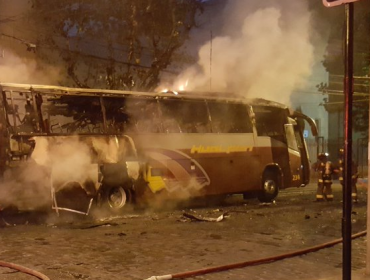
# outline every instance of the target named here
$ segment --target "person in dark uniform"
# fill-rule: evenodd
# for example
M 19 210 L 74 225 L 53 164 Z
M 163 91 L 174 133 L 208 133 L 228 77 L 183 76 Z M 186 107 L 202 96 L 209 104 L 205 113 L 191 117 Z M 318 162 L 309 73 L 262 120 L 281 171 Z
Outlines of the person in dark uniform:
M 352 160 L 351 181 L 351 190 L 352 194 L 351 194 L 353 202 L 358 203 L 357 187 L 358 171 L 358 167 L 356 163 Z M 338 165 L 339 179 L 340 183 L 344 188 L 344 149 L 340 148 L 342 149 L 339 149 L 339 156 Z
M 329 201 L 333 201 L 334 195 L 333 197 L 332 188 L 332 176 L 334 172 L 334 168 L 333 164 L 329 161 L 328 160 L 328 154 L 326 153 L 320 153 L 319 155 L 318 153 L 318 158 L 317 162 L 314 163 L 312 167 L 313 167 L 314 171 L 318 172 L 318 186 L 316 196 L 316 201 L 320 202 L 325 200 Z

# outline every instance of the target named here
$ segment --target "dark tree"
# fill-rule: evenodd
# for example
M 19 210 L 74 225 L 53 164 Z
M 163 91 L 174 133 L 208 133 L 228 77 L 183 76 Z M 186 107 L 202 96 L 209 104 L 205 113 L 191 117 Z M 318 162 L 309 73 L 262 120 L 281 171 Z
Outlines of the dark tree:
M 354 31 L 353 35 L 354 39 L 354 58 L 353 62 L 354 78 L 353 119 L 353 126 L 355 131 L 368 135 L 369 88 L 369 80 L 365 77 L 369 77 L 370 53 L 370 4 L 367 0 L 354 3 Z M 331 112 L 344 110 L 343 80 L 344 76 L 344 67 L 345 59 L 344 55 L 345 47 L 345 19 L 344 6 L 322 10 L 321 8 L 319 13 L 321 18 L 326 18 L 325 26 L 329 32 L 327 50 L 322 62 L 329 74 L 329 84 L 323 84 L 318 85 L 319 90 L 330 95 L 324 100 L 326 109 Z
M 168 66 L 173 63 L 176 57 L 182 57 L 179 52 L 180 48 L 188 38 L 190 30 L 196 26 L 196 14 L 202 11 L 202 4 L 200 0 L 92 0 L 88 1 L 64 0 L 54 1 L 32 0 L 31 16 L 39 30 L 36 55 L 41 59 L 55 65 L 61 66 L 65 71 L 67 80 L 63 84 L 87 88 L 94 87 L 113 89 L 140 90 L 152 90 L 158 85 L 160 74 L 168 70 Z

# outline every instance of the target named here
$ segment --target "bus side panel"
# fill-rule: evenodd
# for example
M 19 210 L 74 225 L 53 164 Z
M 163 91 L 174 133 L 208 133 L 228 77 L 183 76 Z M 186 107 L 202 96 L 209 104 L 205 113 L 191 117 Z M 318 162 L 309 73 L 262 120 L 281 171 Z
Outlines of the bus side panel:
M 290 182 L 290 187 L 299 187 L 303 185 L 301 184 L 304 184 L 303 178 L 304 180 L 304 176 L 302 168 L 301 169 L 302 164 L 300 152 L 292 149 L 288 149 L 289 154 L 290 166 L 291 173 Z
M 136 145 L 143 155 L 145 160 L 151 166 L 154 173 L 149 176 L 152 181 L 152 192 L 164 188 L 172 189 L 169 184 L 171 180 L 182 182 L 184 187 L 189 187 L 197 190 L 194 195 L 210 195 L 234 193 L 242 193 L 251 190 L 256 190 L 260 185 L 259 162 L 256 158 L 257 153 L 254 146 L 253 134 L 157 134 L 133 135 Z M 197 186 L 193 186 L 195 177 Z
M 252 147 L 247 150 L 248 151 L 229 154 L 221 154 L 216 153 L 210 154 L 202 154 L 194 155 L 194 159 L 202 165 L 209 176 L 211 181 L 210 185 L 205 187 L 204 191 L 206 195 L 214 195 L 238 193 L 243 193 L 257 188 L 259 177 L 253 170 L 257 169 L 258 163 L 252 156 L 254 152 Z
M 260 173 L 262 174 L 264 169 L 268 166 L 276 166 L 280 171 L 283 179 L 282 184 L 279 188 L 286 188 L 292 186 L 292 177 L 290 167 L 289 155 L 287 149 L 286 144 L 282 143 L 282 142 L 272 138 L 264 136 L 257 136 L 257 144 L 259 148 L 261 167 Z

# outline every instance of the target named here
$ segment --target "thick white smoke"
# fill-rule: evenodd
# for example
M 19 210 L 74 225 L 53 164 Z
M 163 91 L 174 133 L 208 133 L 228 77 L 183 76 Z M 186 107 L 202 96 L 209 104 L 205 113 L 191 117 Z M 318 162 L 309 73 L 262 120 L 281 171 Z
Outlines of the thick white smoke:
M 24 162 L 17 168 L 7 171 L 5 175 L 5 179 L 0 183 L 0 208 L 8 205 L 12 205 L 16 206 L 20 209 L 34 209 L 42 206 L 51 207 L 51 189 L 52 187 L 57 191 L 63 188 L 67 188 L 70 182 L 75 182 L 83 185 L 87 180 L 92 181 L 95 185 L 96 191 L 99 186 L 98 179 L 98 166 L 96 161 L 108 163 L 116 163 L 121 157 L 125 157 L 126 147 L 126 141 L 107 138 L 92 137 L 81 142 L 78 137 L 71 136 L 67 137 L 34 137 L 36 145 L 30 159 Z M 130 175 L 138 172 L 138 166 L 131 166 L 128 171 Z M 90 188 L 86 191 L 92 191 Z
M 0 58 L 0 82 L 5 83 L 16 83 L 39 84 L 57 84 L 58 80 L 60 76 L 60 72 L 57 67 L 53 67 L 49 65 L 41 65 L 37 64 L 35 60 L 29 57 L 20 57 L 15 54 L 8 49 L 5 49 L 3 54 L 4 56 Z
M 70 137 L 65 139 L 61 138 L 56 141 L 56 139 L 44 137 L 35 137 L 35 149 L 30 159 L 19 164 L 19 167 L 6 171 L 5 177 L 0 186 L 0 208 L 8 205 L 12 205 L 16 206 L 20 209 L 32 209 L 45 206 L 51 207 L 51 186 L 59 187 L 66 182 L 83 182 L 87 179 L 91 179 L 97 182 L 97 172 L 93 168 L 92 162 L 88 146 L 77 140 L 77 138 Z
M 285 103 L 289 103 L 290 94 L 295 90 L 305 85 L 306 79 L 310 76 L 312 67 L 314 63 L 314 49 L 310 41 L 310 14 L 305 1 L 229 1 L 225 11 L 225 27 L 223 34 L 204 44 L 200 49 L 198 62 L 179 76 L 172 88 L 177 88 L 186 81 L 190 81 L 187 90 L 217 91 L 238 93 L 248 97 L 261 97 Z

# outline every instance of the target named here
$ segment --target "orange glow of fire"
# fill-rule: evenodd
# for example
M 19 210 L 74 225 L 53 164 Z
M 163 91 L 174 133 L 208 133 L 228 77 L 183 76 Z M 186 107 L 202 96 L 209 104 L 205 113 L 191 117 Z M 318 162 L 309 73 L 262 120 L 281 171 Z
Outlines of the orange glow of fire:
M 184 91 L 188 85 L 188 80 L 186 80 L 184 84 L 180 84 L 179 89 L 179 91 Z
M 177 95 L 179 91 L 183 91 L 187 88 L 188 84 L 188 80 L 187 80 L 183 83 L 179 83 L 178 89 L 176 90 L 171 90 L 167 88 L 163 88 L 163 89 L 159 91 L 162 93 L 172 93 L 176 95 Z

